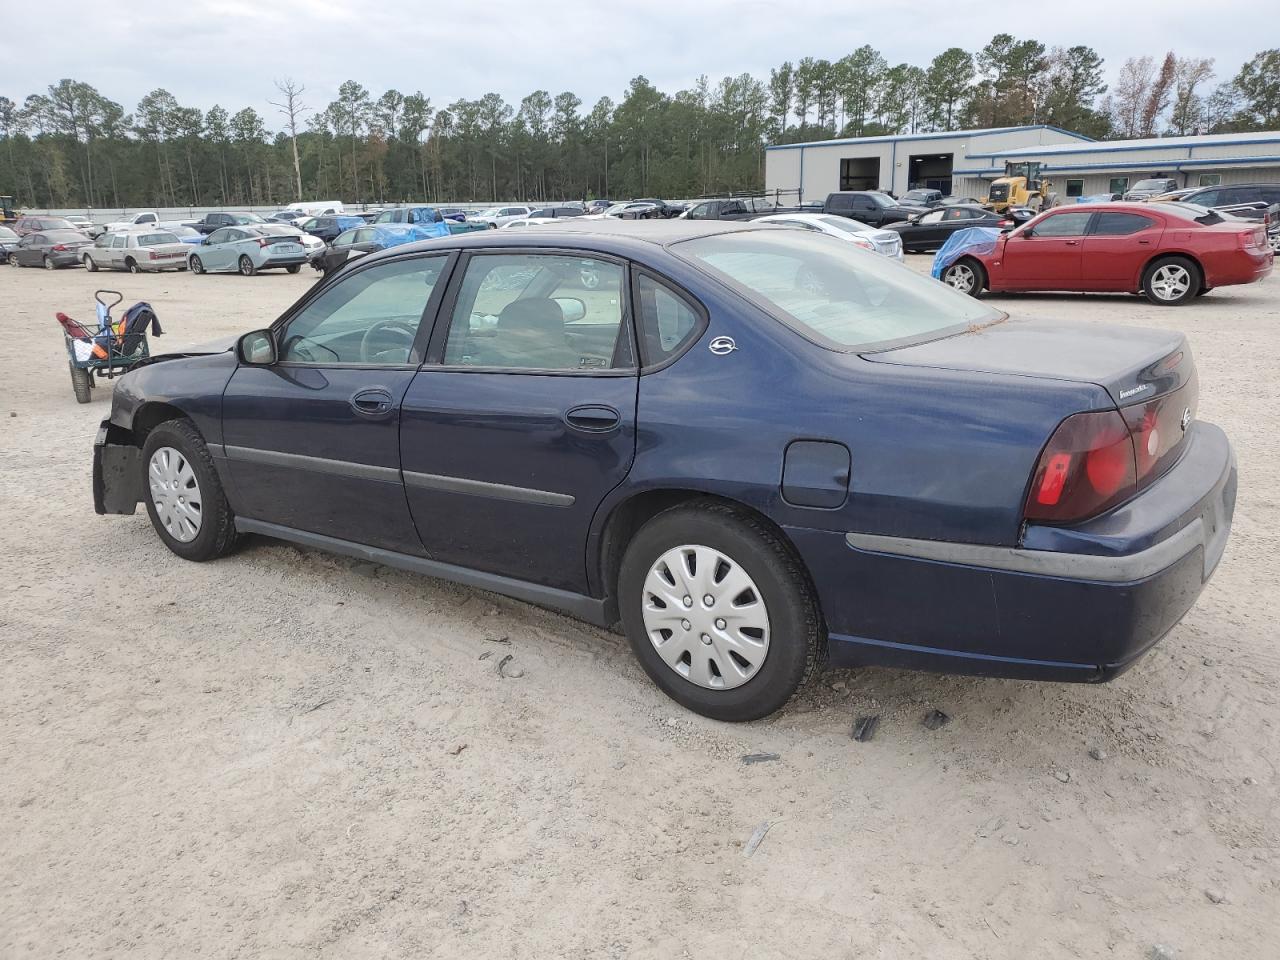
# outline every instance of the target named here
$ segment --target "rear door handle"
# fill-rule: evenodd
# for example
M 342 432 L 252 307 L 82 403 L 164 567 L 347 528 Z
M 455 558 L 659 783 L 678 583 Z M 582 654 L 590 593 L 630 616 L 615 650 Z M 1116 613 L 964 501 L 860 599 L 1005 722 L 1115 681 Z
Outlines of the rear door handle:
M 621 422 L 621 416 L 616 409 L 603 405 L 582 405 L 570 409 L 565 413 L 563 418 L 567 425 L 576 430 L 588 433 L 607 433 L 617 428 Z
M 394 402 L 390 392 L 380 388 L 372 388 L 359 391 L 350 398 L 350 405 L 356 414 L 369 419 L 384 419 L 392 414 L 394 407 Z

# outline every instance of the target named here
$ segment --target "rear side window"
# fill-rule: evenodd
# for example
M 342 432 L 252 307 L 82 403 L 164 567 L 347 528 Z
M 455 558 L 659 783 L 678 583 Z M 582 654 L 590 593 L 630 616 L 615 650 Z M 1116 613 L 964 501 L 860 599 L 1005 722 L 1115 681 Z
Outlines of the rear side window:
M 1103 236 L 1124 236 L 1138 232 L 1154 225 L 1154 221 L 1146 217 L 1137 214 L 1116 212 L 1105 212 L 1098 215 L 1091 230 L 1091 234 Z
M 677 355 L 700 334 L 703 325 L 701 316 L 685 298 L 651 277 L 641 274 L 637 280 L 638 315 L 644 362 L 646 367 L 656 366 Z

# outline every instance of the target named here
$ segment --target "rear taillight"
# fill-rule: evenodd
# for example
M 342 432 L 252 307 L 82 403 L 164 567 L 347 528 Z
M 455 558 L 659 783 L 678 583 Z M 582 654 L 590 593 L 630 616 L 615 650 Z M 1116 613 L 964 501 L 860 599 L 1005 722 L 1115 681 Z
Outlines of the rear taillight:
M 69 248 L 63 244 L 58 244 L 51 248 L 55 252 L 67 252 Z
M 1162 398 L 1114 410 L 1075 414 L 1062 422 L 1039 457 L 1024 510 L 1025 520 L 1057 523 L 1074 523 L 1096 516 L 1147 486 L 1174 464 L 1195 410 L 1198 388 L 1194 371 L 1184 386 Z
M 154 251 L 148 251 L 148 259 L 153 260 L 161 259 L 161 255 Z
M 1003 219 L 998 222 L 997 226 L 1002 228 L 1005 227 L 1009 227 L 1014 225 L 1014 221 L 1007 219 Z
M 876 245 L 870 240 L 861 236 L 854 235 L 849 238 L 854 244 L 869 250 L 874 250 Z
M 268 245 L 270 241 L 265 238 L 261 238 L 257 241 L 259 248 L 264 248 Z

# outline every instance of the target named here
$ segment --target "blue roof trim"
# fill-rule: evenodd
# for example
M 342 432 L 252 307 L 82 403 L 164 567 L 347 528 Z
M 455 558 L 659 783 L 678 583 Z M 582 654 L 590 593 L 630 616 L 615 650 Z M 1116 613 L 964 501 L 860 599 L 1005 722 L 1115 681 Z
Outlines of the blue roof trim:
M 1144 161 L 1126 163 L 1064 164 L 1043 163 L 1041 169 L 1046 172 L 1071 171 L 1162 169 L 1179 170 L 1185 167 L 1236 167 L 1253 164 L 1280 166 L 1280 155 L 1274 156 L 1254 156 L 1239 158 L 1204 158 Z M 987 174 L 1004 175 L 1003 168 L 952 169 L 952 176 L 977 176 Z
M 1104 142 L 1095 142 L 1096 145 L 1084 145 L 1077 150 L 1059 150 L 1055 153 L 1066 154 L 1075 152 L 1088 153 L 1137 152 L 1156 150 L 1192 150 L 1201 148 L 1269 144 L 1280 144 L 1280 133 L 1270 137 L 1242 140 L 1207 140 L 1192 142 L 1157 142 L 1135 146 L 1109 146 Z M 987 159 L 1006 156 L 1031 157 L 1038 150 L 1050 147 L 1055 148 L 1069 146 L 1065 144 L 1048 144 L 1013 148 L 1007 151 L 988 153 L 969 153 L 969 158 Z
M 1085 143 L 1094 143 L 1093 139 L 1081 134 L 1046 124 L 954 131 L 853 138 L 843 138 L 787 144 L 767 145 L 765 151 L 854 144 L 887 143 L 899 141 L 919 141 L 981 137 L 1036 130 L 1048 130 L 1074 138 Z M 979 156 L 995 156 L 997 154 L 984 154 Z

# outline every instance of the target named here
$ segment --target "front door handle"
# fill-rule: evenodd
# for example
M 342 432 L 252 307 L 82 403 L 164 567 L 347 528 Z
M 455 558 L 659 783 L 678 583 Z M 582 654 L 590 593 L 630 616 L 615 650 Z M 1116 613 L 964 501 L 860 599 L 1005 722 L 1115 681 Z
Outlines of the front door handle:
M 354 412 L 367 419 L 384 419 L 390 416 L 394 409 L 394 402 L 390 392 L 380 388 L 372 388 L 359 391 L 350 398 L 350 405 Z
M 1074 240 L 1067 240 L 1064 245 L 1070 246 L 1074 246 L 1078 245 L 1078 241 Z
M 607 433 L 617 428 L 621 422 L 621 416 L 616 409 L 603 405 L 582 405 L 570 409 L 565 413 L 563 418 L 567 425 L 576 430 L 588 433 Z

